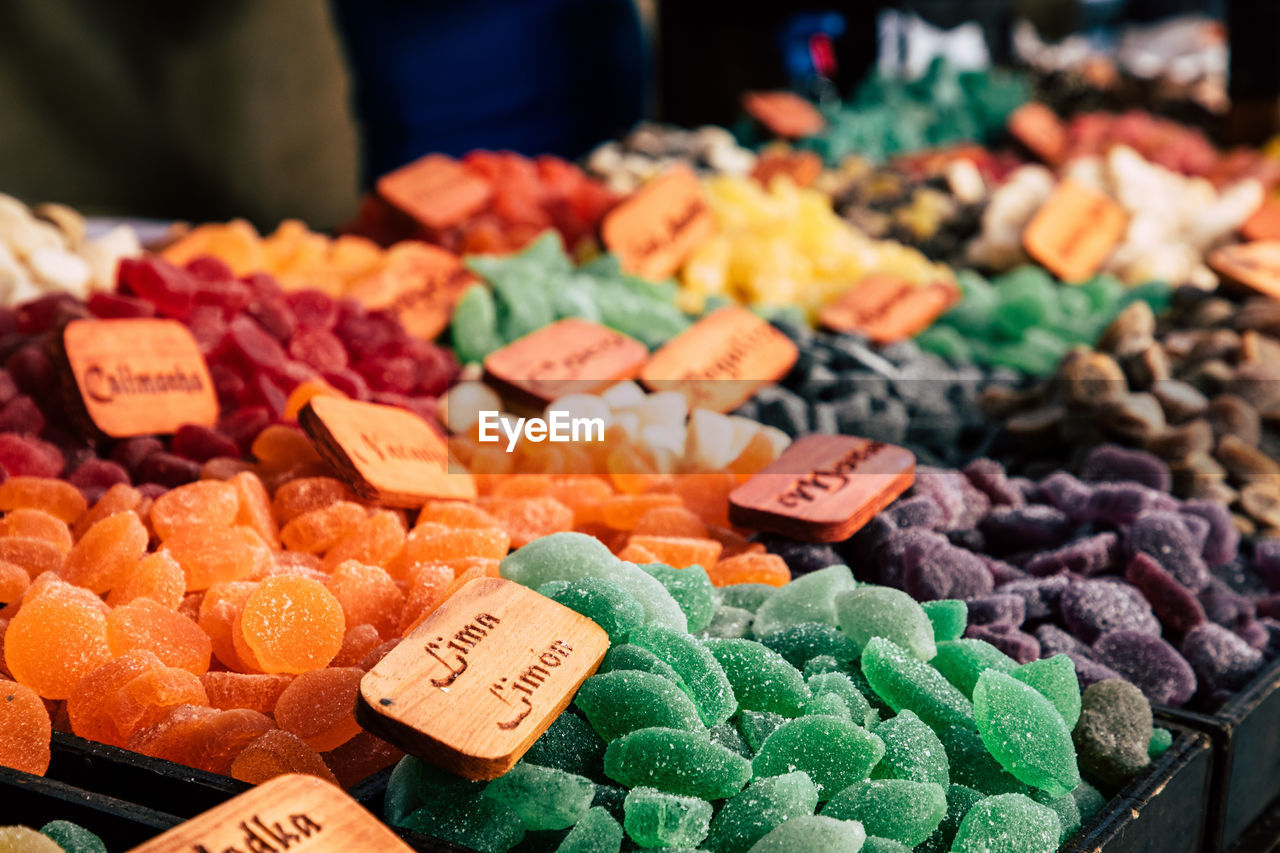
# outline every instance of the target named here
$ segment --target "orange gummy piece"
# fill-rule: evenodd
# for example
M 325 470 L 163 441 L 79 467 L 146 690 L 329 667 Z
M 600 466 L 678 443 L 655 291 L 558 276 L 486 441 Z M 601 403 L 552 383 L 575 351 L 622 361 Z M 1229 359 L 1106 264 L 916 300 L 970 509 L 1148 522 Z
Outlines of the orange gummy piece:
M 407 536 L 403 516 L 398 512 L 390 510 L 376 510 L 327 551 L 323 563 L 325 569 L 330 570 L 349 559 L 368 565 L 387 566 L 403 548 Z
M 348 788 L 397 762 L 404 757 L 404 752 L 366 731 L 362 731 L 337 749 L 325 753 L 324 760 L 337 779 L 341 787 Z
M 67 524 L 72 523 L 86 511 L 87 503 L 79 489 L 67 482 L 60 479 L 23 476 L 10 478 L 0 485 L 0 511 L 6 512 L 21 508 L 39 509 L 52 515 Z
M 278 473 L 305 464 L 314 464 L 320 467 L 324 464 L 305 434 L 297 427 L 275 424 L 264 428 L 258 435 L 251 446 L 251 454 L 258 460 L 260 470 L 268 474 Z
M 146 552 L 149 536 L 137 515 L 131 512 L 123 512 L 103 519 L 88 530 L 67 555 L 60 573 L 65 581 L 88 589 L 100 595 L 124 579 Z
M 478 528 L 466 529 L 440 530 L 438 526 L 430 527 L 421 524 L 408 538 L 401 558 L 410 564 L 433 562 L 470 557 L 483 557 L 500 560 L 507 556 L 511 538 L 504 530 L 495 528 L 483 529 Z
M 136 676 L 102 700 L 104 709 L 120 733 L 126 739 L 136 731 L 154 725 L 167 715 L 172 707 L 180 705 L 205 705 L 209 702 L 199 678 L 187 671 L 173 667 L 151 668 Z
M 272 503 L 273 514 L 278 524 L 285 525 L 294 518 L 306 512 L 324 507 L 339 501 L 355 501 L 355 495 L 345 483 L 332 477 L 300 477 L 283 484 L 276 490 Z
M 5 658 L 8 669 L 16 680 L 30 687 L 45 699 L 67 699 L 78 680 L 112 657 L 107 638 L 106 618 L 101 611 L 78 596 L 54 590 L 31 601 L 26 601 L 10 622 L 5 638 Z
M 330 665 L 336 667 L 347 667 L 356 666 L 368 653 L 382 642 L 378 629 L 368 624 L 361 624 L 349 628 L 344 635 L 342 645 Z
M 618 558 L 626 561 L 642 565 L 661 562 L 656 555 L 645 548 L 637 544 L 628 542 L 622 549 L 617 552 Z
M 54 545 L 46 540 L 27 537 L 9 536 L 0 539 L 0 560 L 21 566 L 32 580 L 47 572 L 58 572 L 64 563 L 64 554 Z
M 182 528 L 192 526 L 208 526 L 227 527 L 233 523 L 239 510 L 239 495 L 234 486 L 228 483 L 214 480 L 200 480 L 174 488 L 156 498 L 151 508 L 149 518 L 159 538 L 163 541 Z
M 415 568 L 408 596 L 403 609 L 399 630 L 401 636 L 406 635 L 443 602 L 455 578 L 454 570 L 443 562 L 421 564 Z
M 570 531 L 573 527 L 574 517 L 572 510 L 553 498 L 548 497 L 528 498 L 501 498 L 492 497 L 479 499 L 479 506 L 495 518 L 510 538 L 510 546 L 518 548 L 534 540 L 554 533 Z
M 268 577 L 286 575 L 304 577 L 324 583 L 328 580 L 329 574 L 322 570 L 322 561 L 317 555 L 304 552 L 283 550 L 273 552 L 272 559 L 259 576 L 252 577 L 253 580 L 262 580 Z
M 207 460 L 202 464 L 200 480 L 228 481 L 241 472 L 253 471 L 255 467 L 252 463 L 238 458 L 228 457 L 214 457 Z
M 227 774 L 234 759 L 250 743 L 266 732 L 277 728 L 271 719 L 262 713 L 246 709 L 232 709 L 219 712 L 207 719 L 195 734 L 190 747 L 190 765 L 214 773 Z
M 6 561 L 0 561 L 0 604 L 6 604 L 19 601 L 30 585 L 31 579 L 24 568 Z
M 360 682 L 365 673 L 357 667 L 319 669 L 301 674 L 285 689 L 276 705 L 275 718 L 280 727 L 297 735 L 315 750 L 323 752 L 337 747 L 354 737 L 361 730 L 353 715 Z
M 773 586 L 783 586 L 791 580 L 791 574 L 783 558 L 775 554 L 748 552 L 722 560 L 706 569 L 713 586 L 725 586 L 742 583 L 761 583 Z
M 437 500 L 427 502 L 420 510 L 415 528 L 425 524 L 434 524 L 457 528 L 490 528 L 499 526 L 498 521 L 491 515 L 473 504 L 460 501 L 445 501 Z
M 295 676 L 284 674 L 262 674 L 214 671 L 201 674 L 200 679 L 212 707 L 225 710 L 237 708 L 244 708 L 266 714 L 274 712 L 278 698 Z
M 0 679 L 0 765 L 35 775 L 44 775 L 51 760 L 50 744 L 52 725 L 48 711 L 36 692 L 21 684 Z
M 715 539 L 633 534 L 628 542 L 645 549 L 656 556 L 659 562 L 678 568 L 686 568 L 693 565 L 699 565 L 705 568 L 713 566 L 719 558 L 722 548 L 721 544 Z
M 256 785 L 281 775 L 299 773 L 316 776 L 334 784 L 338 784 L 337 778 L 317 752 L 295 735 L 286 731 L 277 729 L 267 731 L 251 742 L 232 760 L 229 770 L 231 776 L 240 781 Z
M 603 521 L 602 503 L 615 494 L 614 489 L 603 479 L 593 476 L 576 476 L 553 484 L 548 496 L 554 498 L 570 508 L 574 515 L 574 525 Z
M 328 580 L 326 587 L 341 604 L 347 629 L 362 624 L 373 625 L 382 637 L 389 638 L 395 635 L 405 601 L 404 595 L 389 574 L 379 567 L 348 560 L 339 565 Z
M 707 525 L 707 535 L 722 543 L 721 559 L 723 560 L 745 553 L 765 553 L 765 546 L 758 542 L 754 542 L 732 528 L 715 525 Z
M 132 511 L 137 511 L 143 500 L 141 492 L 129 485 L 121 483 L 111 486 L 88 511 L 79 516 L 72 528 L 73 536 L 78 540 L 97 522 L 111 515 Z
M 271 549 L 280 548 L 279 530 L 271 506 L 271 500 L 261 479 L 252 471 L 243 471 L 232 477 L 229 482 L 236 489 L 239 499 L 239 509 L 234 522 L 254 530 Z
M 134 649 L 144 649 L 153 652 L 168 666 L 179 668 L 198 675 L 208 671 L 212 646 L 210 638 L 197 624 L 176 611 L 147 598 L 142 598 L 116 608 L 107 617 L 107 636 L 112 653 L 117 656 Z
M 648 511 L 638 519 L 634 528 L 634 534 L 699 538 L 706 538 L 708 534 L 707 526 L 698 515 L 682 506 L 665 506 Z
M 211 640 L 213 653 L 223 665 L 238 672 L 252 672 L 258 668 L 240 657 L 235 647 L 234 639 L 236 622 L 250 595 L 258 586 L 256 582 L 240 581 L 212 585 L 205 594 L 198 611 L 198 626 Z
M 238 619 L 236 632 L 251 650 L 257 663 L 264 672 L 302 673 L 326 666 L 340 649 L 345 631 L 345 620 L 340 602 L 321 584 L 304 578 L 281 576 L 266 579 L 250 594 Z
M 240 580 L 262 572 L 271 559 L 271 552 L 252 531 L 242 528 L 184 527 L 174 532 L 164 544 L 164 549 L 178 562 L 186 575 L 186 590 L 202 590 L 216 583 Z
M 322 553 L 330 549 L 339 541 L 357 528 L 368 516 L 368 511 L 362 504 L 346 501 L 339 501 L 328 506 L 303 513 L 290 520 L 281 530 L 281 539 L 286 548 L 313 553 Z
M 176 610 L 182 602 L 186 586 L 186 579 L 182 568 L 168 551 L 161 551 L 145 555 L 122 581 L 116 584 L 108 595 L 107 604 L 115 608 L 141 598 L 147 598 L 169 608 Z
M 402 638 L 395 638 L 384 642 L 368 653 L 359 663 L 359 668 L 367 672 L 376 666 L 381 660 L 398 646 Z
M 20 604 L 25 606 L 41 598 L 52 597 L 77 601 L 104 615 L 110 612 L 110 608 L 101 598 L 85 588 L 66 583 L 55 572 L 44 572 L 32 581 Z
M 154 653 L 144 650 L 133 650 L 100 665 L 79 680 L 67 701 L 67 712 L 73 733 L 87 739 L 122 747 L 128 739 L 122 736 L 108 710 L 106 700 L 134 678 L 146 672 L 164 667 L 163 663 Z
M 658 493 L 614 495 L 601 502 L 601 520 L 611 528 L 623 530 L 633 530 L 641 518 L 653 510 L 668 507 L 682 507 L 682 502 L 678 496 Z
M 754 474 L 772 462 L 775 457 L 774 443 L 762 432 L 756 432 L 744 447 L 737 457 L 728 463 L 726 470 L 743 477 Z
M 728 511 L 728 494 L 739 485 L 738 478 L 732 474 L 718 473 L 700 473 L 698 474 L 685 474 L 672 478 L 670 483 L 666 485 L 667 490 L 679 498 L 685 506 L 696 513 L 709 525 L 729 526 Z
M 287 421 L 296 421 L 298 414 L 302 408 L 314 398 L 320 396 L 330 396 L 342 398 L 346 398 L 346 395 L 322 379 L 308 379 L 297 385 L 287 398 L 283 416 Z
M 20 508 L 8 512 L 0 522 L 0 537 L 14 536 L 34 538 L 50 542 L 62 553 L 66 554 L 72 547 L 73 539 L 67 524 L 56 517 L 39 509 Z
M 131 750 L 153 757 L 190 765 L 193 765 L 193 753 L 199 737 L 208 723 L 221 712 L 215 709 L 200 705 L 180 705 L 170 709 L 163 718 L 150 727 L 136 731 L 129 738 L 126 745 Z

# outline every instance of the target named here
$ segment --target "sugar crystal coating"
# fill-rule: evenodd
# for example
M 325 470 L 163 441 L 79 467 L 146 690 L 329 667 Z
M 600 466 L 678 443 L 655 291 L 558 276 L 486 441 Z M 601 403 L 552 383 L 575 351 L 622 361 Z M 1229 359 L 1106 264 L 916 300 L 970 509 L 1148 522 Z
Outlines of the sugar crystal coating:
M 1088 580 L 1073 584 L 1063 591 L 1061 598 L 1062 615 L 1067 627 L 1079 638 L 1090 643 L 1106 632 L 1119 629 L 1135 630 L 1160 636 L 1160 625 L 1153 614 L 1150 604 L 1134 589 L 1124 584 L 1105 580 Z
M 859 652 L 858 646 L 835 626 L 819 622 L 801 622 L 789 626 L 759 639 L 762 643 L 782 655 L 793 666 L 802 670 L 812 658 L 822 655 L 830 656 L 840 664 L 845 665 L 857 659 Z
M 813 696 L 804 712 L 808 714 L 818 713 L 817 709 L 824 697 L 834 696 L 840 700 L 840 706 L 849 713 L 848 719 L 855 723 L 869 728 L 879 721 L 878 711 L 873 708 L 866 695 L 847 673 L 839 671 L 814 673 L 808 676 L 807 683 Z
M 801 673 L 779 654 L 761 643 L 743 639 L 712 639 L 704 642 L 721 666 L 731 684 L 739 709 L 775 712 L 788 717 L 800 716 L 811 694 Z
M 520 762 L 505 774 L 492 781 L 484 788 L 483 796 L 499 801 L 514 810 L 527 830 L 564 829 L 571 827 L 586 814 L 591 805 L 595 787 L 591 780 L 559 770 Z
M 664 847 L 694 847 L 706 837 L 712 816 L 712 805 L 703 799 L 672 795 L 651 788 L 639 787 L 628 792 L 624 805 L 624 827 L 626 834 L 642 848 Z
M 937 732 L 951 724 L 975 729 L 972 704 L 959 690 L 948 682 L 937 670 L 913 657 L 906 650 L 883 638 L 872 638 L 864 650 L 861 660 L 862 670 L 871 686 L 882 700 L 897 712 L 907 708 Z
M 968 698 L 972 698 L 973 689 L 981 673 L 989 669 L 1012 673 L 1018 666 L 1017 662 L 989 643 L 975 639 L 959 639 L 939 644 L 937 656 L 930 663 Z
M 1150 763 L 1148 748 L 1153 730 L 1151 709 L 1149 703 L 1138 688 L 1120 679 L 1107 679 L 1091 685 L 1082 694 L 1082 711 L 1072 735 L 1076 748 L 1080 767 L 1091 776 L 1108 785 L 1120 787 Z
M 635 731 L 610 743 L 605 753 L 605 772 L 608 777 L 630 787 L 646 786 L 674 794 L 712 800 L 728 797 L 742 789 L 752 775 L 752 765 L 742 757 L 714 743 L 704 734 L 664 728 L 648 728 Z
M 873 637 L 885 638 L 906 649 L 922 661 L 929 661 L 936 653 L 932 624 L 918 603 L 905 593 L 891 588 L 869 586 L 843 593 L 836 598 L 836 610 L 841 630 L 862 648 Z
M 1074 726 L 1079 717 L 1081 705 L 1080 689 L 1074 666 L 1070 658 L 1063 653 L 1021 665 L 1010 673 L 1016 679 L 1032 687 L 1048 699 L 1058 711 L 1069 729 Z
M 44 775 L 51 760 L 50 745 L 51 723 L 48 711 L 34 690 L 16 682 L 0 679 L 0 765 L 36 775 Z
M 1160 638 L 1142 632 L 1118 630 L 1103 634 L 1094 644 L 1093 651 L 1098 661 L 1114 670 L 1140 689 L 1150 702 L 1175 706 L 1184 705 L 1195 693 L 1197 682 L 1192 666 L 1171 645 Z
M 959 828 L 952 849 L 956 853 L 1052 853 L 1058 849 L 1060 830 L 1058 818 L 1054 811 L 1020 794 L 1005 794 L 982 799 L 969 810 Z
M 794 817 L 772 830 L 753 845 L 747 853 L 794 853 L 799 850 L 821 850 L 827 853 L 857 853 L 862 850 L 866 839 L 866 832 L 858 821 L 844 821 L 818 815 Z
M 598 805 L 588 810 L 587 814 L 575 824 L 556 849 L 556 853 L 618 853 L 621 849 L 624 833 L 623 829 L 607 810 Z
M 885 753 L 883 741 L 860 726 L 839 718 L 827 716 L 806 716 L 786 722 L 766 738 L 752 762 L 753 774 L 758 779 L 798 770 L 805 772 L 817 788 L 819 800 L 823 801 L 852 784 L 866 779 Z
M 733 688 L 723 669 L 710 650 L 688 634 L 656 624 L 650 624 L 636 631 L 632 637 L 632 644 L 645 648 L 672 667 L 679 675 L 689 689 L 703 722 L 708 726 L 716 725 L 728 719 L 738 707 Z
M 931 782 L 944 787 L 949 784 L 950 774 L 948 757 L 943 745 L 934 732 L 909 710 L 904 710 L 893 717 L 871 727 L 871 732 L 882 740 L 885 746 L 885 755 L 870 773 L 872 779 L 902 779 L 918 782 Z
M 636 670 L 619 670 L 593 676 L 584 683 L 575 698 L 575 702 L 597 734 L 607 743 L 636 730 L 655 726 L 697 732 L 705 731 L 697 707 L 675 683 L 658 675 Z
M 968 609 L 964 602 L 952 599 L 941 599 L 921 603 L 922 608 L 933 626 L 935 644 L 958 639 L 963 636 L 968 621 Z
M 63 847 L 48 836 L 24 826 L 0 826 L 0 853 L 66 853 Z
M 40 830 L 41 834 L 47 836 L 54 841 L 63 849 L 64 853 L 107 853 L 107 847 L 98 836 L 81 826 L 64 820 L 55 820 L 44 825 Z
M 684 612 L 689 633 L 697 633 L 705 629 L 710 622 L 715 608 L 711 582 L 705 569 L 701 566 L 696 565 L 685 568 L 676 568 L 658 563 L 639 565 L 641 569 L 661 583 Z
M 747 788 L 727 801 L 713 819 L 704 846 L 712 853 L 743 853 L 768 832 L 794 817 L 813 814 L 818 801 L 818 792 L 808 776 L 802 770 L 753 781 Z
M 1070 730 L 1054 705 L 1035 689 L 1003 673 L 988 670 L 980 676 L 974 691 L 974 710 L 980 736 L 996 760 L 1016 778 L 1053 796 L 1060 796 L 1075 788 L 1080 782 Z
M 757 612 L 753 629 L 757 637 L 767 637 L 786 627 L 805 622 L 821 622 L 833 626 L 838 624 L 835 603 L 837 594 L 854 589 L 855 585 L 851 571 L 847 566 L 833 565 L 801 577 L 780 588 L 762 604 Z
M 282 576 L 265 579 L 248 597 L 235 626 L 251 650 L 257 665 L 267 672 L 299 673 L 323 667 L 338 653 L 345 630 L 345 618 L 338 600 L 318 582 L 303 578 Z
M 890 838 L 911 847 L 921 843 L 935 830 L 945 815 L 947 807 L 945 788 L 939 784 L 898 779 L 882 779 L 857 783 L 837 793 L 822 808 L 821 815 L 844 820 L 855 820 L 861 822 L 867 831 L 878 837 Z
M 1202 684 L 1210 689 L 1238 690 L 1250 681 L 1263 666 L 1262 654 L 1231 632 L 1215 623 L 1207 622 L 1194 628 L 1182 640 L 1181 651 Z
M 608 633 L 612 644 L 625 644 L 630 634 L 644 623 L 645 617 L 644 609 L 627 590 L 616 583 L 605 578 L 586 578 L 576 581 L 555 581 L 540 587 L 538 591 L 597 623 Z

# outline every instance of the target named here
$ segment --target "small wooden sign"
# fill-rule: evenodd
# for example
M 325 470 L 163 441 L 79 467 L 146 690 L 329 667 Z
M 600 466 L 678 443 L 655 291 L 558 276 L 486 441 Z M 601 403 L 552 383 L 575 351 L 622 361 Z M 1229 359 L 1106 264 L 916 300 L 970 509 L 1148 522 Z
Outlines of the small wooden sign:
M 680 165 L 652 180 L 605 216 L 601 228 L 602 239 L 606 247 L 618 255 L 625 269 L 635 274 L 652 279 L 663 279 L 673 274 L 696 247 L 714 232 L 715 222 L 696 176 L 688 166 Z
M 795 93 L 784 91 L 747 93 L 743 98 L 743 105 L 748 114 L 771 132 L 784 138 L 797 138 L 811 136 L 823 130 L 826 125 L 825 119 L 813 104 Z
M 541 405 L 570 393 L 595 393 L 621 380 L 636 377 L 649 355 L 646 345 L 627 336 L 598 324 L 577 318 L 567 318 L 529 334 L 490 354 L 484 361 L 485 378 L 503 390 Z
M 1066 155 L 1069 141 L 1066 127 L 1056 114 L 1046 105 L 1036 102 L 1028 102 L 1011 114 L 1007 124 L 1010 134 L 1044 162 L 1054 166 L 1061 164 Z
M 419 241 L 409 241 L 397 245 L 388 251 L 388 262 L 383 268 L 359 280 L 347 294 L 369 309 L 386 309 L 394 313 L 409 333 L 423 339 L 432 340 L 446 328 L 451 318 L 454 307 L 464 291 L 479 280 L 463 266 L 460 258 L 448 251 Z
M 446 228 L 457 224 L 478 212 L 488 204 L 492 191 L 489 183 L 452 158 L 439 154 L 430 154 L 378 179 L 376 191 L 387 202 L 415 220 L 433 229 Z
M 845 540 L 914 483 L 915 457 L 903 448 L 853 436 L 812 435 L 794 441 L 782 456 L 730 493 L 730 521 L 735 525 L 774 532 L 805 541 L 830 542 Z
M 791 179 L 797 186 L 806 187 L 814 183 L 822 172 L 822 160 L 816 153 L 808 151 L 766 151 L 761 153 L 751 176 L 766 188 L 776 176 L 783 175 Z
M 312 440 L 318 451 L 361 498 L 399 507 L 418 507 L 431 499 L 473 499 L 477 493 L 473 477 L 452 461 L 445 441 L 436 430 L 416 414 L 397 407 L 323 395 L 314 397 L 298 412 L 299 424 Z
M 642 382 L 653 391 L 679 391 L 688 399 L 690 408 L 705 408 L 720 412 L 730 411 L 740 406 L 762 386 L 776 382 L 788 373 L 799 356 L 794 343 L 770 324 L 744 308 L 727 305 L 705 316 L 654 353 L 640 373 Z
M 879 344 L 886 344 L 912 337 L 927 328 L 945 311 L 959 299 L 959 290 L 953 282 L 942 281 L 924 285 L 917 285 L 893 275 L 874 274 L 863 279 L 835 300 L 822 308 L 819 314 L 820 323 L 831 331 L 861 333 Z
M 1085 280 L 1097 272 L 1123 236 L 1128 222 L 1127 214 L 1118 204 L 1107 196 L 1071 179 L 1064 179 L 1023 231 L 1023 242 L 1028 254 L 1065 282 L 1077 282 Z
M 366 729 L 426 761 L 470 779 L 492 779 L 508 771 L 568 704 L 585 679 L 595 672 L 610 644 L 606 632 L 591 620 L 519 584 L 499 578 L 479 578 L 465 584 L 362 678 L 355 716 Z
M 118 319 L 114 320 L 76 320 L 65 326 L 62 342 L 70 369 L 87 413 L 99 430 L 114 438 L 171 433 L 184 424 L 215 425 L 219 411 L 215 388 L 201 351 L 190 331 L 178 321 L 163 319 Z
M 1209 265 L 1222 276 L 1230 281 L 1270 297 L 1280 299 L 1280 240 L 1267 240 L 1221 247 L 1211 252 L 1208 257 Z
M 312 852 L 354 853 L 358 851 L 384 851 L 409 853 L 412 849 L 379 820 L 348 795 L 330 783 L 311 775 L 287 774 L 272 779 L 174 827 L 134 849 L 132 853 L 260 853 L 289 850 Z
M 1280 201 L 1273 196 L 1265 199 L 1258 209 L 1244 224 L 1241 228 L 1241 234 L 1247 241 L 1280 240 Z

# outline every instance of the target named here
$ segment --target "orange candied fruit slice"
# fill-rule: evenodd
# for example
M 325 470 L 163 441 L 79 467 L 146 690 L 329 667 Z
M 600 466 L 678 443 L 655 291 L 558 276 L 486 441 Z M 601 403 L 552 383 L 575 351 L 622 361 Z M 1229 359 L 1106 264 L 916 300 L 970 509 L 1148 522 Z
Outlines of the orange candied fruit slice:
M 347 629 L 363 624 L 372 625 L 384 639 L 395 635 L 405 600 L 404 595 L 390 575 L 379 567 L 348 560 L 339 565 L 333 572 L 325 586 L 342 606 Z
M 288 674 L 266 674 L 211 671 L 199 676 L 211 706 L 223 710 L 245 708 L 266 714 L 273 712 L 280 695 L 295 677 Z
M 510 538 L 510 546 L 518 548 L 536 539 L 559 532 L 571 531 L 574 521 L 573 512 L 567 506 L 550 497 L 525 498 L 490 498 L 480 498 L 478 505 L 495 518 Z
M 634 533 L 646 535 L 704 538 L 708 537 L 708 527 L 698 515 L 682 506 L 665 506 L 648 511 L 638 519 L 634 528 Z
M 112 657 L 107 638 L 106 619 L 102 610 L 75 594 L 54 589 L 31 601 L 25 601 L 10 623 L 5 635 L 5 664 L 15 680 L 30 687 L 45 699 L 67 699 L 78 680 Z
M 252 456 L 258 460 L 260 471 L 267 475 L 282 473 L 291 469 L 302 469 L 314 466 L 318 472 L 325 469 L 325 465 L 304 433 L 298 427 L 275 424 L 264 428 L 255 439 L 250 448 Z
M 140 649 L 128 652 L 95 668 L 78 681 L 67 701 L 67 714 L 73 733 L 83 738 L 122 747 L 127 739 L 122 736 L 107 708 L 106 700 L 134 678 L 146 672 L 164 667 L 163 662 L 152 652 Z
M 366 565 L 387 566 L 403 548 L 407 535 L 403 515 L 396 510 L 376 510 L 352 529 L 326 552 L 322 566 L 328 571 L 348 560 L 355 560 Z
M 319 509 L 309 511 L 295 517 L 286 524 L 281 531 L 281 539 L 286 548 L 313 553 L 323 553 L 331 548 L 365 521 L 369 513 L 364 505 L 347 501 L 341 501 Z
M 336 478 L 318 476 L 295 478 L 281 485 L 276 489 L 272 502 L 272 511 L 278 524 L 284 525 L 301 514 L 328 506 L 339 501 L 355 501 L 355 495 L 346 484 Z
M 74 538 L 78 540 L 96 523 L 109 516 L 120 513 L 138 510 L 143 501 L 143 494 L 129 485 L 120 483 L 110 487 L 89 510 L 81 515 L 73 524 L 72 531 Z
M 183 527 L 196 526 L 228 527 L 233 524 L 239 510 L 239 494 L 232 484 L 215 480 L 200 480 L 175 487 L 155 499 L 150 511 L 149 518 L 156 533 L 162 541 Z
M 411 563 L 423 563 L 471 557 L 484 557 L 492 559 L 504 559 L 509 551 L 510 538 L 506 531 L 494 528 L 486 529 L 440 529 L 437 525 L 434 530 L 421 525 L 408 537 L 402 558 Z
M 0 537 L 15 536 L 39 539 L 52 543 L 61 553 L 66 554 L 72 547 L 73 539 L 67 524 L 56 517 L 41 510 L 29 508 L 20 508 L 8 512 L 0 522 Z
M 201 705 L 182 705 L 171 708 L 161 720 L 150 727 L 137 731 L 131 735 L 126 744 L 129 749 L 149 756 L 194 766 L 195 748 L 208 723 L 221 712 L 213 708 Z
M 245 528 L 183 527 L 176 531 L 164 544 L 164 549 L 177 561 L 186 575 L 186 590 L 203 590 L 216 583 L 235 581 L 254 576 L 264 571 L 271 558 L 271 552 L 256 534 Z
M 48 710 L 34 690 L 16 682 L 0 679 L 0 765 L 35 775 L 45 775 L 51 759 L 50 742 L 52 727 Z
M 147 598 L 175 611 L 181 604 L 186 587 L 186 579 L 182 568 L 168 551 L 160 551 L 145 555 L 122 581 L 114 586 L 107 598 L 107 604 L 115 608 L 141 598 Z
M 224 666 L 238 672 L 252 672 L 258 669 L 255 665 L 242 659 L 236 649 L 234 641 L 236 622 L 250 595 L 258 587 L 256 582 L 239 581 L 211 585 L 206 592 L 198 610 L 198 625 L 211 640 L 213 653 Z
M 105 518 L 90 528 L 68 554 L 60 572 L 65 581 L 99 594 L 106 592 L 124 579 L 146 552 L 149 536 L 139 517 L 134 512 L 123 512 Z
M 444 601 L 455 578 L 455 571 L 443 562 L 431 562 L 415 566 L 408 597 L 404 606 L 398 633 L 402 636 L 406 635 L 437 608 Z
M 198 676 L 209 669 L 212 646 L 209 636 L 194 622 L 176 611 L 147 598 L 140 598 L 135 601 L 118 607 L 107 615 L 107 635 L 112 654 L 118 656 L 130 650 L 141 649 L 153 652 L 168 666 L 182 669 Z
M 64 561 L 64 554 L 54 545 L 46 540 L 27 537 L 9 536 L 0 539 L 0 560 L 22 567 L 33 580 L 43 574 L 57 572 L 61 569 Z
M 717 540 L 706 538 L 674 537 L 633 534 L 628 542 L 643 548 L 657 557 L 659 562 L 678 568 L 686 568 L 693 565 L 699 565 L 708 569 L 713 566 L 719 558 L 723 546 Z
M 612 528 L 622 530 L 633 530 L 641 518 L 652 510 L 667 507 L 679 507 L 683 504 L 677 495 L 658 493 L 622 494 L 609 497 L 601 503 L 601 521 Z
M 271 500 L 264 485 L 259 477 L 251 471 L 243 471 L 233 476 L 229 481 L 236 490 L 239 498 L 239 509 L 235 519 L 236 524 L 245 526 L 255 531 L 270 548 L 276 549 L 280 548 L 279 529 L 272 510 Z
M 358 667 L 320 669 L 298 675 L 282 693 L 276 705 L 275 718 L 281 728 L 298 736 L 314 749 L 323 752 L 337 747 L 354 737 L 361 730 L 353 715 L 360 682 L 365 673 Z
M 334 667 L 344 667 L 357 666 L 366 655 L 383 642 L 382 637 L 374 626 L 367 624 L 360 624 L 349 628 L 344 635 L 342 645 L 330 664 Z
M 173 707 L 181 705 L 208 705 L 208 700 L 199 678 L 186 670 L 164 666 L 148 670 L 134 677 L 103 700 L 104 708 L 120 733 L 126 739 L 136 731 L 152 726 L 164 718 Z
M 0 485 L 0 510 L 5 512 L 22 508 L 39 509 L 52 515 L 70 525 L 86 511 L 87 503 L 79 489 L 67 482 L 59 479 L 24 476 L 10 478 Z
M 720 561 L 713 566 L 707 568 L 708 574 L 714 586 L 725 586 L 742 583 L 761 583 L 779 587 L 791 581 L 791 574 L 783 558 L 775 554 L 747 552 Z
M 298 773 L 316 776 L 333 784 L 338 784 L 338 779 L 325 763 L 319 754 L 300 738 L 288 731 L 273 729 L 265 732 L 245 746 L 233 759 L 229 768 L 230 775 L 240 781 L 256 785 L 281 775 Z
M 237 621 L 237 632 L 251 651 L 257 664 L 264 672 L 297 674 L 325 667 L 340 649 L 345 631 L 345 620 L 340 603 L 325 587 L 313 580 L 287 576 L 267 578 L 250 594 Z
M 471 503 L 456 501 L 432 500 L 423 505 L 419 513 L 416 528 L 425 524 L 434 524 L 457 528 L 490 528 L 499 526 L 498 521 L 487 512 Z
M 247 709 L 233 709 L 217 712 L 202 723 L 190 747 L 191 760 L 186 763 L 209 772 L 228 775 L 233 760 L 250 743 L 266 732 L 277 728 L 271 719 L 264 714 Z
M 31 580 L 25 569 L 12 563 L 0 559 L 0 604 L 7 604 L 19 601 L 30 585 Z

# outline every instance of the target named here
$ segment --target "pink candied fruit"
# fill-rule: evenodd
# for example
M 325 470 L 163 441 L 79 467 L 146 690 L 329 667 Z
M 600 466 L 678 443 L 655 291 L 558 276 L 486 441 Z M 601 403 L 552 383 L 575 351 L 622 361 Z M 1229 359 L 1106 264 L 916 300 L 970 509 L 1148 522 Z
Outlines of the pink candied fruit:
M 0 437 L 0 465 L 12 476 L 57 477 L 63 469 L 64 461 L 61 452 L 53 445 L 33 437 L 16 435 L 12 433 L 2 433 Z
M 161 315 L 181 320 L 187 320 L 193 306 L 193 281 L 187 273 L 165 260 L 155 256 L 145 256 L 138 258 L 123 258 L 119 267 L 118 278 L 121 289 L 152 302 Z

